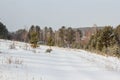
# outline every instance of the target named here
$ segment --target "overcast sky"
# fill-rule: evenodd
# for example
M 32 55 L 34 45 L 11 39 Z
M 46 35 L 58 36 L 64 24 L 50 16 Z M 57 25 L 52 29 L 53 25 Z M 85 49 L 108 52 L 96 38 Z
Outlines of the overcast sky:
M 10 31 L 14 31 L 21 28 L 29 27 L 32 25 L 38 25 L 42 28 L 45 26 L 51 27 L 55 29 L 57 29 L 64 25 L 70 27 L 70 26 L 75 27 L 86 27 L 91 26 L 94 24 L 101 25 L 99 26 L 106 25 L 110 25 L 115 26 L 119 24 L 120 24 L 120 0 L 0 0 L 0 21 L 4 23 Z

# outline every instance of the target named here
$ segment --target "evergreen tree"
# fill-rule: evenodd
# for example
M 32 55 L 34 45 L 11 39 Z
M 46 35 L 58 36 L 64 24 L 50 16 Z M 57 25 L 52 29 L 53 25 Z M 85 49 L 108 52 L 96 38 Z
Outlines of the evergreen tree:
M 8 31 L 6 27 L 3 23 L 0 22 L 0 38 L 3 39 L 7 39 L 8 37 Z
M 79 29 L 77 29 L 76 32 L 76 43 L 74 43 L 76 49 L 77 48 L 82 48 L 82 46 L 81 39 L 83 35 L 81 30 Z
M 90 48 L 95 49 L 101 51 L 102 51 L 105 46 L 106 49 L 106 54 L 108 50 L 108 47 L 113 46 L 115 43 L 115 36 L 113 30 L 114 29 L 110 26 L 106 26 L 104 29 L 97 31 L 97 33 L 92 36 L 89 42 Z
M 52 46 L 54 46 L 54 42 L 51 36 L 50 38 L 49 36 L 47 45 L 51 47 Z
M 40 41 L 40 32 L 41 30 L 39 26 L 36 26 L 36 32 L 38 36 L 38 40 Z
M 45 27 L 43 32 L 44 34 L 43 33 L 44 37 L 43 39 L 45 44 L 47 44 L 47 39 L 48 29 L 49 28 Z
M 38 46 L 37 44 L 39 40 L 39 36 L 38 38 L 39 32 L 37 32 L 36 27 L 32 25 L 30 29 L 28 34 L 29 38 L 29 42 L 30 42 L 32 47 L 35 48 Z M 38 27 L 37 26 L 37 28 L 38 28 Z
M 48 37 L 47 45 L 52 46 L 54 46 L 54 37 L 53 33 L 54 35 L 52 28 L 50 26 L 48 32 L 49 32 Z
M 90 50 L 95 49 L 96 49 L 96 42 L 95 35 L 92 35 L 89 41 L 88 46 Z
M 72 47 L 72 44 L 75 40 L 75 34 L 74 30 L 70 27 L 65 31 L 67 32 L 66 35 L 66 39 L 68 46 L 68 47 Z
M 63 27 L 59 29 L 59 33 L 60 41 L 61 46 L 64 47 L 65 45 L 65 40 L 66 30 L 65 26 L 61 26 Z
M 35 29 L 34 25 L 32 25 L 29 30 L 28 34 L 29 42 L 31 38 L 31 33 L 36 30 Z
M 101 38 L 102 30 L 98 30 L 94 36 L 95 42 L 95 47 L 94 48 L 100 51 L 102 51 L 103 46 L 102 41 L 102 36 Z
M 35 48 L 39 46 L 37 44 L 38 40 L 38 36 L 37 32 L 32 31 L 34 32 L 30 33 L 31 38 L 30 41 L 32 47 Z
M 111 26 L 107 26 L 102 30 L 101 37 L 101 41 L 102 43 L 106 48 L 112 45 L 112 41 L 114 36 L 113 29 Z
M 83 35 L 81 30 L 79 29 L 77 29 L 77 32 L 79 33 L 80 41 Z
M 115 38 L 118 45 L 120 48 L 120 25 L 118 25 L 114 32 L 115 34 Z

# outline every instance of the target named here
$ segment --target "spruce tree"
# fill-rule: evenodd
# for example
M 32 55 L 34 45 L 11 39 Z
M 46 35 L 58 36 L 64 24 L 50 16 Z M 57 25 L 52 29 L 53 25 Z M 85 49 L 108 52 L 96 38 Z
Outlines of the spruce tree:
M 72 47 L 72 44 L 75 40 L 75 34 L 74 30 L 70 27 L 66 30 L 66 39 L 68 46 L 68 47 Z
M 65 46 L 65 42 L 66 30 L 65 26 L 62 26 L 59 30 L 60 43 L 60 46 L 64 47 Z
M 49 28 L 48 32 L 49 30 L 48 38 L 47 45 L 51 47 L 52 46 L 54 46 L 54 37 L 53 33 L 54 35 L 52 28 L 50 26 Z
M 101 37 L 101 41 L 102 43 L 106 48 L 112 45 L 113 44 L 111 44 L 114 36 L 113 33 L 113 28 L 111 26 L 107 26 L 102 30 Z
M 31 32 L 30 37 L 31 35 L 30 42 L 32 47 L 34 48 L 38 47 L 37 42 L 38 44 L 38 36 L 37 32 L 33 32 L 35 31 Z
M 8 37 L 8 31 L 6 27 L 3 23 L 0 22 L 0 38 L 3 39 L 7 39 Z
M 114 32 L 115 34 L 115 39 L 119 47 L 120 47 L 120 25 L 118 25 Z
M 37 31 L 35 26 L 33 24 L 30 29 L 28 34 L 29 38 L 29 42 L 30 42 L 32 47 L 34 48 L 38 47 L 38 44 L 37 44 L 39 40 L 39 36 L 38 38 L 39 33 Z

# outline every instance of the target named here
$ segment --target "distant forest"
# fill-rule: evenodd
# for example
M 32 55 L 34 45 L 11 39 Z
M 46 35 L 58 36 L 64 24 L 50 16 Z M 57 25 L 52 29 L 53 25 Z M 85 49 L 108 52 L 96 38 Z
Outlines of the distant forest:
M 36 48 L 38 44 L 41 45 L 57 46 L 67 48 L 71 48 L 84 49 L 95 52 L 99 54 L 101 54 L 107 56 L 115 56 L 120 57 L 120 25 L 116 26 L 116 28 L 114 28 L 111 26 L 107 26 L 99 27 L 95 25 L 92 27 L 79 28 L 75 28 L 63 26 L 59 29 L 57 30 L 53 30 L 52 27 L 45 27 L 42 29 L 41 30 L 40 26 L 32 25 L 29 30 L 24 29 L 20 29 L 14 32 L 9 32 L 9 31 L 5 25 L 1 22 L 0 23 L 0 39 L 6 39 L 11 40 L 24 42 L 32 44 L 32 47 L 35 48 Z

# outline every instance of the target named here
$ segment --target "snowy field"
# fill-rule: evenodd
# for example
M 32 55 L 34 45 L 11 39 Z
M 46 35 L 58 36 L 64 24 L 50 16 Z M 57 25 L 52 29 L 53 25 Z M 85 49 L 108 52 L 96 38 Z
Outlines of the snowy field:
M 53 51 L 50 53 L 46 53 L 46 49 L 50 48 L 47 46 L 41 46 L 36 49 L 33 49 L 28 46 L 26 50 L 26 44 L 24 43 L 18 42 L 14 42 L 15 44 L 15 49 L 10 49 L 10 45 L 14 43 L 11 41 L 0 40 L 0 80 L 120 80 L 120 60 L 116 58 L 110 57 L 104 57 L 100 55 L 94 54 L 83 50 L 73 49 L 67 49 L 55 47 L 52 47 Z

